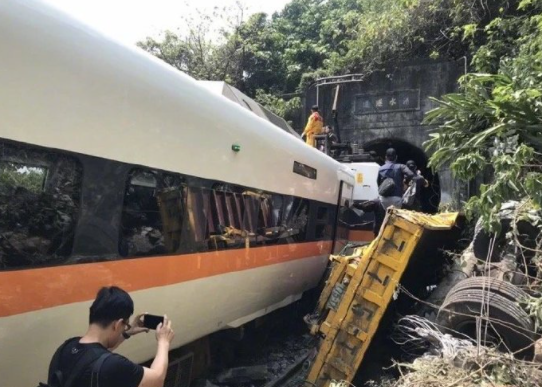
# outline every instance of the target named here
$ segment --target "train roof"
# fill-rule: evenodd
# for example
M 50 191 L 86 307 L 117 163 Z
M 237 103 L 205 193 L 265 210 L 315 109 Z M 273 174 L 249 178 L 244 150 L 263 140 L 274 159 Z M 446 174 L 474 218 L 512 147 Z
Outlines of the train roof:
M 301 140 L 301 136 L 290 126 L 286 120 L 274 113 L 243 93 L 239 90 L 223 81 L 211 81 L 199 80 L 198 83 L 209 90 L 215 93 L 223 96 L 236 103 L 240 106 L 250 111 L 260 117 L 272 123 L 288 133 Z
M 305 197 L 336 204 L 339 192 L 337 180 L 353 180 L 352 173 L 347 167 L 303 143 L 275 125 L 222 96 L 211 92 L 192 78 L 136 47 L 126 46 L 39 0 L 2 0 L 0 4 L 0 54 L 2 58 L 0 76 L 0 137 L 13 140 L 223 181 L 269 191 Z M 294 161 L 317 169 L 317 178 L 313 180 L 293 172 Z M 239 153 L 232 150 L 233 144 L 240 146 Z

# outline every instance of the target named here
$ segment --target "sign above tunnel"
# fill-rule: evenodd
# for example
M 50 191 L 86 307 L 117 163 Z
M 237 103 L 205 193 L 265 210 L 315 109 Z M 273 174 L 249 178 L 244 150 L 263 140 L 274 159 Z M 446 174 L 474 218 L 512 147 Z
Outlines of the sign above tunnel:
M 355 114 L 360 115 L 375 114 L 391 112 L 411 111 L 420 110 L 420 89 L 409 89 L 407 90 L 398 90 L 390 92 L 380 93 L 360 94 L 355 96 Z

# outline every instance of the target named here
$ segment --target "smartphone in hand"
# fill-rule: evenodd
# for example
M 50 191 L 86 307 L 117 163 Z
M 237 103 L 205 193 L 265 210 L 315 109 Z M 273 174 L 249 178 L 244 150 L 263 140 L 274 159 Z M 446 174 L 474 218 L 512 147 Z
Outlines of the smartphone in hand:
M 164 321 L 164 317 L 162 316 L 153 315 L 149 314 L 147 314 L 143 316 L 143 325 L 144 327 L 149 329 L 156 330 L 157 326 Z

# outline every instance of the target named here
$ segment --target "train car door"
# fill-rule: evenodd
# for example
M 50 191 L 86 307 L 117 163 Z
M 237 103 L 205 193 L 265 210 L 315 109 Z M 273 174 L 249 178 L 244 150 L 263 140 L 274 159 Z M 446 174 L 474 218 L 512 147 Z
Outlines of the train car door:
M 353 204 L 353 197 L 354 185 L 342 180 L 339 192 L 338 205 L 338 210 L 336 220 L 335 231 L 333 241 L 332 253 L 335 254 L 341 251 L 348 242 L 349 229 L 348 216 L 350 206 Z

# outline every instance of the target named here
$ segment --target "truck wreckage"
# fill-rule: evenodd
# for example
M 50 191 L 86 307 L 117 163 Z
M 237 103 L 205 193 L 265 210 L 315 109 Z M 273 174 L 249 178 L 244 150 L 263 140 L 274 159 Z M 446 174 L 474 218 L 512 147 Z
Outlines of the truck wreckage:
M 501 214 L 501 234 L 489 234 L 477 224 L 472 241 L 462 253 L 450 259 L 445 250 L 457 250 L 465 221 L 457 212 L 428 215 L 404 210 L 390 209 L 377 238 L 369 244 L 361 246 L 351 245 L 340 254 L 331 256 L 332 268 L 314 313 L 305 318 L 312 334 L 320 337 L 320 346 L 306 377 L 306 383 L 320 387 L 349 385 L 354 379 L 364 359 L 371 356 L 371 343 L 378 336 L 397 335 L 397 331 L 427 331 L 423 329 L 412 329 L 413 325 L 431 326 L 436 332 L 457 337 L 458 348 L 465 343 L 492 348 L 530 362 L 536 352 L 535 343 L 540 336 L 537 330 L 540 319 L 540 311 L 533 307 L 540 294 L 540 281 L 536 266 L 535 251 L 540 242 L 539 211 L 526 209 L 525 204 L 515 202 L 504 205 Z M 542 374 L 532 373 L 535 384 L 541 382 Z M 405 344 L 400 338 L 395 343 Z
M 458 213 L 445 213 L 430 215 L 404 210 L 390 209 L 378 236 L 371 243 L 350 243 L 338 254 L 330 256 L 330 269 L 313 313 L 305 316 L 304 320 L 314 338 L 312 350 L 299 351 L 296 361 L 281 375 L 266 383 L 253 381 L 253 385 L 340 387 L 366 382 L 376 375 L 363 375 L 367 370 L 363 365 L 377 358 L 381 377 L 383 365 L 392 365 L 391 357 L 398 357 L 410 363 L 399 363 L 405 370 L 396 375 L 393 383 L 382 381 L 371 385 L 390 386 L 405 386 L 425 385 L 424 369 L 440 366 L 441 377 L 430 381 L 427 385 L 440 386 L 456 379 L 464 379 L 466 385 L 477 385 L 485 377 L 509 380 L 510 385 L 541 385 L 542 373 L 538 370 L 541 352 L 538 344 L 540 316 L 539 308 L 540 282 L 536 249 L 540 243 L 539 212 L 515 201 L 504 206 L 501 212 L 501 234 L 489 234 L 477 223 L 472 239 L 465 217 Z M 261 366 L 233 369 L 263 378 Z M 388 363 L 382 362 L 382 351 L 386 353 Z M 240 385 L 225 383 L 219 379 L 218 385 Z M 446 380 L 445 372 L 455 376 Z M 525 384 L 518 384 L 517 380 L 525 380 Z
M 306 380 L 317 386 L 328 386 L 332 380 L 341 380 L 352 381 L 393 299 L 398 299 L 398 292 L 402 286 L 415 294 L 422 292 L 435 280 L 434 271 L 438 266 L 437 249 L 456 239 L 459 233 L 459 214 L 451 213 L 432 216 L 403 210 L 392 209 L 388 213 L 380 234 L 374 241 L 367 245 L 353 248 L 352 254 L 332 256 L 333 269 L 319 300 L 315 314 L 307 319 L 311 327 L 311 333 L 323 336 L 323 341 Z

